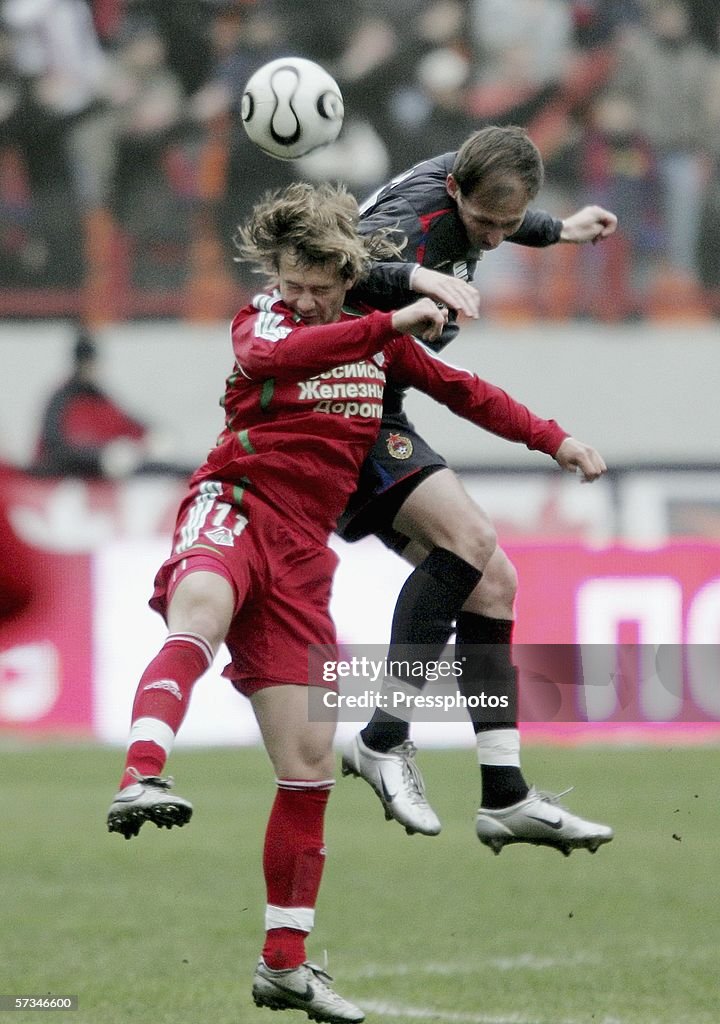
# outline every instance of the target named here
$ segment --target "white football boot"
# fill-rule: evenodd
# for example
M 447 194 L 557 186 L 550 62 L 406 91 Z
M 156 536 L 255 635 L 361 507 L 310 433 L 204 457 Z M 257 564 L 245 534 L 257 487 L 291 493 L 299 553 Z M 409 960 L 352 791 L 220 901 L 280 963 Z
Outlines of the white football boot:
M 476 820 L 476 832 L 481 842 L 491 848 L 498 855 L 505 845 L 522 842 L 553 847 L 568 855 L 575 849 L 584 848 L 595 854 L 599 846 L 612 840 L 615 832 L 608 826 L 588 821 L 570 813 L 557 802 L 571 790 L 567 790 L 555 796 L 539 792 L 531 788 L 526 798 L 510 807 L 498 809 L 479 808 Z
M 359 1008 L 343 998 L 330 987 L 331 976 L 318 966 L 307 962 L 294 969 L 278 970 L 269 969 L 261 957 L 257 965 L 253 981 L 252 995 L 256 1005 L 274 1010 L 293 1009 L 304 1010 L 310 1020 L 327 1024 L 357 1024 L 365 1020 L 365 1014 Z
M 174 784 L 172 778 L 165 779 L 154 776 L 143 776 L 132 767 L 128 773 L 134 775 L 137 781 L 126 786 L 116 794 L 108 811 L 107 820 L 108 832 L 121 832 L 127 840 L 137 835 L 142 825 L 148 820 L 160 828 L 183 827 L 190 819 L 193 812 L 192 805 L 182 797 L 170 795 L 170 790 Z
M 441 823 L 426 799 L 424 781 L 415 760 L 416 746 L 408 740 L 384 753 L 377 752 L 367 747 L 358 733 L 353 739 L 342 755 L 342 774 L 360 777 L 368 783 L 378 796 L 384 808 L 386 820 L 394 819 L 404 826 L 408 834 L 420 833 L 431 836 L 439 834 L 441 830 Z

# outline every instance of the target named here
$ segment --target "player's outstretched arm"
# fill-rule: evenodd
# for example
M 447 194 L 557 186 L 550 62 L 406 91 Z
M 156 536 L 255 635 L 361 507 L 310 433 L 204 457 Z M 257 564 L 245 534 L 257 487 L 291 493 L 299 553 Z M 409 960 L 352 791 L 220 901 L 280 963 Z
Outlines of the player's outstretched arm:
M 418 265 L 413 272 L 411 280 L 411 286 L 414 291 L 446 305 L 457 312 L 474 319 L 478 318 L 480 311 L 480 297 L 476 288 L 464 280 Z
M 571 437 L 566 437 L 561 444 L 554 457 L 557 463 L 565 470 L 572 472 L 579 472 L 583 478 L 583 482 L 591 482 L 599 478 L 607 469 L 605 461 L 596 449 Z
M 615 232 L 618 223 L 616 215 L 597 205 L 589 205 L 562 220 L 562 227 L 559 241 L 574 243 L 596 242 L 611 235 Z

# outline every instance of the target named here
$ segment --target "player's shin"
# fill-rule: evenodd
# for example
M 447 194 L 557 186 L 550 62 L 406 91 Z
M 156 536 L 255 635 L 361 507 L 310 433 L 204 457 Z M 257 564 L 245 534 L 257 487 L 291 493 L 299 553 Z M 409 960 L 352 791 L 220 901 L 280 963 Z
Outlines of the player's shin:
M 388 658 L 389 662 L 407 662 L 414 664 L 439 658 L 452 632 L 456 618 L 461 608 L 481 579 L 482 572 L 449 550 L 436 547 L 408 577 L 400 593 L 395 607 Z M 378 707 L 361 735 L 366 747 L 379 752 L 386 752 L 404 742 L 409 737 L 409 723 Z M 421 690 L 425 682 L 423 677 L 403 680 Z
M 313 927 L 315 907 L 325 861 L 324 830 L 324 817 L 333 779 L 314 781 L 279 778 L 277 792 L 266 830 L 263 858 L 263 866 L 267 890 L 266 935 L 262 956 L 265 965 L 273 970 L 285 970 L 298 967 L 306 961 L 305 939 Z
M 524 799 L 529 789 L 520 769 L 520 739 L 517 727 L 517 671 L 512 662 L 511 651 L 513 624 L 512 620 L 496 619 L 470 612 L 461 612 L 458 617 L 455 654 L 464 667 L 459 682 L 460 691 L 474 708 L 470 713 L 476 736 L 482 786 L 482 805 L 488 808 L 506 807 Z
M 212 647 L 204 638 L 192 633 L 170 633 L 161 649 L 145 670 L 138 685 L 132 711 L 132 722 L 124 772 L 119 788 L 133 784 L 138 776 L 155 777 L 161 774 L 173 746 L 175 737 L 186 715 L 193 686 L 209 667 L 213 659 Z

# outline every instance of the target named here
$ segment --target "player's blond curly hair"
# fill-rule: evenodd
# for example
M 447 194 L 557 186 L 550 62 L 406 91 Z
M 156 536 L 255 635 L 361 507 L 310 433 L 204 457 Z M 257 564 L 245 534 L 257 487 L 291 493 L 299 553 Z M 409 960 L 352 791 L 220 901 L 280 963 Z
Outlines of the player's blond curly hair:
M 334 265 L 344 280 L 360 280 L 375 260 L 401 260 L 401 249 L 384 230 L 364 237 L 358 232 L 359 214 L 357 201 L 343 186 L 326 183 L 315 185 L 299 182 L 279 190 L 266 193 L 254 207 L 248 222 L 238 228 L 233 240 L 238 252 L 235 261 L 251 263 L 256 271 L 277 279 L 281 252 L 289 252 L 300 266 Z

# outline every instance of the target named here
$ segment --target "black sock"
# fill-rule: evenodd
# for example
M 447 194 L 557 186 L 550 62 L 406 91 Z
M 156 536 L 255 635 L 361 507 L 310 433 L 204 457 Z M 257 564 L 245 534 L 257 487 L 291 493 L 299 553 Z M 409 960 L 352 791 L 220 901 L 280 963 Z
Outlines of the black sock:
M 486 698 L 504 702 L 505 706 L 481 707 L 479 701 L 475 708 L 469 709 L 475 733 L 501 729 L 517 729 L 517 671 L 511 660 L 512 620 L 495 619 L 469 612 L 460 612 L 457 623 L 456 658 L 462 659 L 463 671 L 459 681 L 460 692 L 467 697 Z M 509 806 L 520 801 L 527 795 L 529 788 L 519 766 L 481 764 L 482 806 L 491 809 Z
M 475 706 L 468 709 L 475 733 L 485 730 L 503 728 L 517 728 L 517 671 L 511 660 L 512 620 L 495 619 L 471 612 L 460 612 L 457 618 L 456 643 L 455 647 L 456 659 L 462 662 L 462 674 L 459 679 L 459 691 L 467 698 L 477 698 L 471 702 Z M 483 694 L 487 707 L 482 706 Z
M 400 593 L 394 610 L 388 660 L 405 660 L 413 662 L 434 659 L 440 656 L 452 632 L 455 620 L 463 605 L 481 578 L 482 572 L 452 552 L 442 548 L 435 548 L 409 576 Z M 361 734 L 365 744 L 376 751 L 384 752 L 406 740 L 409 735 L 409 723 L 378 708 Z M 421 689 L 425 680 L 405 680 Z
M 519 802 L 527 796 L 529 789 L 520 768 L 515 766 L 480 765 L 482 794 L 481 801 L 482 808 L 493 809 L 498 809 L 507 807 Z

